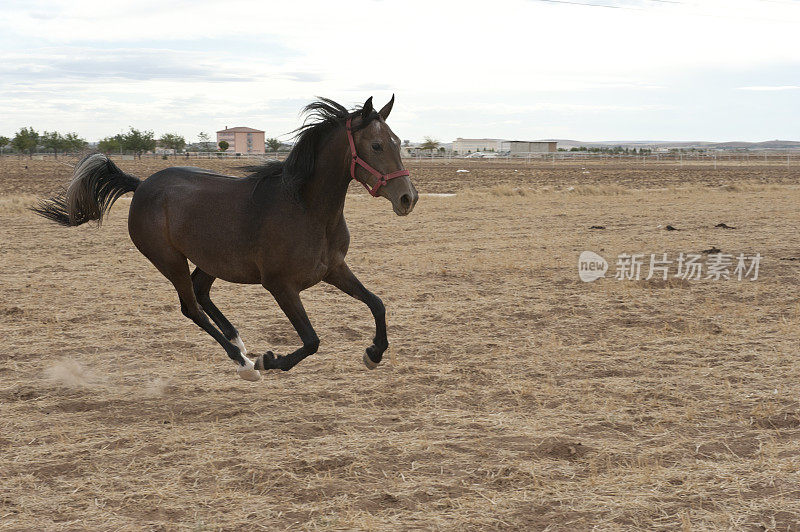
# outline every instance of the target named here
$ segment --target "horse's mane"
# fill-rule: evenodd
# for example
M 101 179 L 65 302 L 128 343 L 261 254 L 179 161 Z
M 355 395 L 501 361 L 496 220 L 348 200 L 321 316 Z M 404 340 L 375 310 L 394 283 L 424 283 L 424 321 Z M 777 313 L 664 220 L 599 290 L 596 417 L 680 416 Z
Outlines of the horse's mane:
M 251 172 L 248 177 L 254 177 L 260 180 L 275 179 L 280 179 L 284 187 L 291 192 L 294 196 L 299 198 L 299 191 L 303 184 L 310 179 L 314 172 L 316 160 L 316 153 L 320 143 L 337 127 L 344 124 L 347 119 L 357 116 L 363 110 L 360 105 L 350 112 L 342 105 L 330 99 L 321 97 L 306 106 L 301 113 L 307 115 L 303 125 L 293 131 L 295 140 L 295 144 L 284 161 L 271 160 L 261 165 L 246 168 Z M 354 131 L 366 127 L 378 114 L 373 110 L 365 120 L 361 121 L 354 127 Z

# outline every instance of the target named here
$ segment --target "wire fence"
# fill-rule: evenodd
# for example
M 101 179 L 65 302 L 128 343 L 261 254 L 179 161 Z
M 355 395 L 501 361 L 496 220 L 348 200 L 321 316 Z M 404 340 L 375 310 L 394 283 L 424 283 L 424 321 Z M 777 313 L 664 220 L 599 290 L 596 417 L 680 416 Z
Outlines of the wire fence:
M 638 154 L 632 153 L 602 153 L 568 152 L 530 153 L 502 154 L 488 153 L 476 158 L 474 154 L 463 156 L 437 153 L 425 155 L 419 153 L 404 159 L 420 163 L 427 161 L 480 161 L 515 162 L 529 164 L 537 164 L 548 163 L 552 165 L 574 162 L 598 162 L 626 164 L 636 164 L 715 165 L 741 165 L 796 166 L 800 165 L 800 150 L 788 150 L 790 151 L 706 152 L 671 152 Z

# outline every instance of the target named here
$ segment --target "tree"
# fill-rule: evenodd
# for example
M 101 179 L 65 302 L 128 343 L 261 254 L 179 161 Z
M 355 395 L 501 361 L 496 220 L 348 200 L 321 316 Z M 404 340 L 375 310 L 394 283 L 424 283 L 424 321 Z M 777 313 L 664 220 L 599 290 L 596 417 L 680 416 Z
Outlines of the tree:
M 184 137 L 176 133 L 165 133 L 160 140 L 160 144 L 164 147 L 171 149 L 173 149 L 176 153 L 181 151 L 186 147 L 186 142 Z
M 65 144 L 64 137 L 59 133 L 54 131 L 52 132 L 44 131 L 41 137 L 41 143 L 44 148 L 52 151 L 57 159 L 58 152 L 64 150 Z
M 436 150 L 439 146 L 439 141 L 434 139 L 430 137 L 425 137 L 424 142 L 420 145 L 420 149 L 425 150 L 431 151 Z
M 24 127 L 19 130 L 11 142 L 12 146 L 21 153 L 28 152 L 31 157 L 38 145 L 39 141 L 39 134 L 32 128 L 26 128 Z
M 41 137 L 41 145 L 47 149 L 52 150 L 56 158 L 59 152 L 79 151 L 87 145 L 86 141 L 79 137 L 77 133 L 71 132 L 64 135 L 57 132 L 49 132 L 45 131 Z
M 129 131 L 121 136 L 121 142 L 123 150 L 131 151 L 141 159 L 141 156 L 144 152 L 151 151 L 156 148 L 156 142 L 153 131 L 140 131 L 131 127 L 130 127 Z
M 227 150 L 229 147 L 230 146 L 228 142 L 224 140 L 221 140 L 218 145 L 220 149 L 220 151 L 227 151 Z
M 3 136 L 0 136 L 0 154 L 2 154 L 3 149 L 7 146 L 8 146 L 11 141 L 12 140 L 7 137 Z
M 86 140 L 78 136 L 78 134 L 74 132 L 71 132 L 64 135 L 65 151 L 74 152 L 80 151 L 85 148 L 88 144 Z
M 270 138 L 266 140 L 266 144 L 269 149 L 274 152 L 277 152 L 280 148 L 282 144 L 277 138 Z
M 122 149 L 122 136 L 123 135 L 119 134 L 112 137 L 107 137 L 99 141 L 98 146 L 99 151 L 103 153 L 108 154 L 112 152 L 120 152 Z
M 210 138 L 209 135 L 204 132 L 200 132 L 198 135 L 198 140 L 201 145 L 201 150 L 207 152 L 212 151 Z

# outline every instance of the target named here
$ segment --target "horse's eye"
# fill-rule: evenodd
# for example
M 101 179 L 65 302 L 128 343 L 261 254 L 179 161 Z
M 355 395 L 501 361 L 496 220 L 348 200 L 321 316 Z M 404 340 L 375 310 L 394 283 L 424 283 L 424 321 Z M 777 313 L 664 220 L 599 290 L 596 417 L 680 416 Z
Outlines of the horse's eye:
M 382 148 L 381 144 L 377 142 L 373 142 L 372 145 L 372 149 L 376 151 L 381 151 L 382 149 Z

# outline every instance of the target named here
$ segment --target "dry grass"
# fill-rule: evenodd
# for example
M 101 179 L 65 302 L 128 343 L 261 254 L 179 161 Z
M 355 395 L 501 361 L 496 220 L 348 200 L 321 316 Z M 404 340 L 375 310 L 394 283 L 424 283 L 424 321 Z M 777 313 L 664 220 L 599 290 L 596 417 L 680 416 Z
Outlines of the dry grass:
M 0 196 L 0 212 L 8 214 L 17 214 L 23 212 L 33 206 L 37 203 L 37 197 L 33 195 L 13 195 L 9 196 Z
M 492 187 L 484 188 L 467 189 L 461 193 L 470 197 L 488 196 L 501 197 L 520 196 L 524 197 L 536 194 L 545 194 L 554 192 L 553 188 L 548 186 L 537 188 L 510 186 L 512 185 L 496 185 Z M 613 196 L 625 194 L 629 194 L 631 190 L 615 185 L 602 185 L 598 186 L 588 185 L 578 185 L 559 189 L 555 189 L 555 191 L 577 195 L 590 196 Z
M 567 193 L 554 175 L 512 194 L 485 181 L 482 192 L 423 198 L 410 218 L 395 218 L 386 202 L 355 193 L 346 206 L 353 240 L 348 261 L 366 285 L 382 296 L 388 308 L 391 350 L 386 364 L 369 373 L 359 359 L 373 332 L 366 307 L 323 285 L 303 293 L 307 310 L 323 342 L 319 353 L 288 373 L 276 373 L 255 384 L 240 381 L 219 346 L 182 316 L 170 284 L 132 247 L 125 230 L 126 201 L 119 204 L 104 227 L 59 228 L 34 217 L 6 196 L 0 206 L 0 329 L 4 338 L 0 365 L 0 528 L 64 530 L 105 529 L 295 529 L 380 530 L 415 529 L 710 529 L 797 530 L 800 525 L 800 387 L 797 356 L 800 328 L 797 276 L 800 250 L 796 237 L 800 191 L 780 182 L 728 191 L 715 182 L 684 182 L 667 173 L 658 181 L 678 188 L 603 193 L 607 178 L 598 175 L 595 193 Z M 587 248 L 610 258 L 622 252 L 696 252 L 713 245 L 727 252 L 760 252 L 764 257 L 760 281 L 579 282 L 576 256 Z M 299 343 L 286 319 L 262 288 L 215 284 L 215 300 L 237 326 L 251 352 L 292 350 Z M 669 233 L 658 227 L 668 223 L 682 230 Z M 737 230 L 714 229 L 723 220 Z M 437 180 L 422 177 L 421 190 Z
M 554 165 L 547 161 L 493 160 L 470 159 L 452 160 L 405 160 L 420 191 L 424 193 L 448 193 L 499 187 L 497 192 L 519 189 L 567 190 L 571 187 L 578 191 L 585 190 L 592 196 L 597 190 L 614 195 L 630 189 L 655 189 L 687 186 L 748 188 L 769 185 L 797 185 L 800 181 L 800 163 L 789 166 L 773 160 L 768 165 L 759 160 L 721 160 L 716 170 L 712 164 L 677 165 L 672 162 L 649 162 L 643 164 L 611 160 L 573 160 L 559 161 Z M 24 158 L 0 156 L 0 190 L 4 194 L 46 194 L 58 189 L 69 179 L 75 159 L 65 158 L 36 161 Z M 165 167 L 183 165 L 198 165 L 216 171 L 238 176 L 245 175 L 244 167 L 258 162 L 250 159 L 187 159 L 175 157 L 165 160 L 158 158 L 133 161 L 115 160 L 122 169 L 143 178 Z M 367 193 L 354 187 L 351 192 L 355 194 Z

